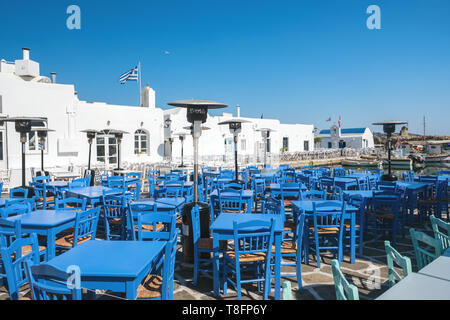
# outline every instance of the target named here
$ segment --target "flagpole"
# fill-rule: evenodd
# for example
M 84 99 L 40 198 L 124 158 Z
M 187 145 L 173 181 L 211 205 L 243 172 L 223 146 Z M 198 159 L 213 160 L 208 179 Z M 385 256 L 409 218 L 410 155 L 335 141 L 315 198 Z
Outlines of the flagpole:
M 141 90 L 142 92 L 141 85 L 141 65 L 139 60 L 138 67 L 138 74 L 139 82 L 138 80 L 139 84 L 138 82 L 139 89 L 138 87 L 139 91 L 139 107 L 143 106 L 142 105 L 141 96 Z

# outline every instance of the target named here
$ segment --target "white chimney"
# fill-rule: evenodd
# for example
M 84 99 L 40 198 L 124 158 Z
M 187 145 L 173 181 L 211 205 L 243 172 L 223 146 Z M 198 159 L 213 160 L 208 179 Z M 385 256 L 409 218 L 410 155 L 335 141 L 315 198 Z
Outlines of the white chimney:
M 29 48 L 24 48 L 22 49 L 23 51 L 23 60 L 29 60 L 29 56 L 30 50 Z
M 240 107 L 238 104 L 236 107 L 236 117 L 239 118 L 240 116 Z

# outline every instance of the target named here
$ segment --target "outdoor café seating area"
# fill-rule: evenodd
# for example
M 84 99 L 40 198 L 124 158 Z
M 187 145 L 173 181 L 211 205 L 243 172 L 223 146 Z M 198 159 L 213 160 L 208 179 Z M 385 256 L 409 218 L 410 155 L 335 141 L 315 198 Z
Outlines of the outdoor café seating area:
M 96 179 L 87 174 L 83 177 L 56 181 L 47 176 L 34 176 L 27 186 L 9 189 L 9 194 L 0 199 L 0 277 L 2 281 L 0 296 L 1 300 L 93 299 L 162 300 L 185 299 L 273 299 L 277 300 L 306 299 L 354 300 L 363 299 L 446 299 L 450 296 L 450 218 L 449 201 L 450 171 L 441 170 L 435 175 L 421 176 L 406 170 L 397 181 L 384 181 L 381 169 L 354 170 L 341 167 L 299 167 L 266 165 L 261 167 L 248 166 L 237 171 L 215 167 L 202 167 L 198 173 L 198 179 L 186 168 L 141 173 L 122 170 L 110 175 L 104 174 Z

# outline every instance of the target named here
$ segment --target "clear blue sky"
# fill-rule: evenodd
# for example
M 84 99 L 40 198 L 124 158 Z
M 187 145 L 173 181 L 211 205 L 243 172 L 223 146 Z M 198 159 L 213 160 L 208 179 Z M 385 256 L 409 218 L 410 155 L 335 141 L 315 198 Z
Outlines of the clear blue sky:
M 157 106 L 168 109 L 167 102 L 179 99 L 194 98 L 210 99 L 230 104 L 224 111 L 235 113 L 235 104 L 241 104 L 241 116 L 277 118 L 286 123 L 309 123 L 321 129 L 329 127 L 328 116 L 335 123 L 341 114 L 343 127 L 365 127 L 373 122 L 388 119 L 409 121 L 410 132 L 423 133 L 423 115 L 427 120 L 428 133 L 450 134 L 450 0 L 341 0 L 280 1 L 250 0 L 205 0 L 51 1 L 5 1 L 0 12 L 0 27 L 1 33 L 0 58 L 11 60 L 21 58 L 21 47 L 31 47 L 31 59 L 40 62 L 41 74 L 57 73 L 58 82 L 75 85 L 81 99 L 91 101 L 103 101 L 114 104 L 138 105 L 138 91 L 135 81 L 121 86 L 117 77 L 141 61 L 143 73 L 143 85 L 149 82 L 157 93 Z M 81 30 L 67 30 L 66 25 L 66 7 L 75 3 L 81 7 Z M 366 9 L 371 3 L 381 7 L 381 30 L 369 30 L 366 26 Z

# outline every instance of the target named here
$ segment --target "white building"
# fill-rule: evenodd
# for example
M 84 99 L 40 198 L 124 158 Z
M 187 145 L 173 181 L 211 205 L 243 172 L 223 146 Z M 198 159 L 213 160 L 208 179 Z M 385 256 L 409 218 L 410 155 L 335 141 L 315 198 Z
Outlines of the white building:
M 56 131 L 49 134 L 45 148 L 45 167 L 80 165 L 87 166 L 88 156 L 88 144 L 86 134 L 79 132 L 84 129 L 118 129 L 131 133 L 124 135 L 121 145 L 121 161 L 134 162 L 152 162 L 161 161 L 164 155 L 163 110 L 155 107 L 155 92 L 147 86 L 143 91 L 142 107 L 111 105 L 105 103 L 80 101 L 77 96 L 74 85 L 57 84 L 54 80 L 39 74 L 39 63 L 29 60 L 29 49 L 23 49 L 23 59 L 12 62 L 0 61 L 0 115 L 5 116 L 34 116 L 47 118 L 49 128 Z M 0 169 L 11 169 L 11 185 L 20 185 L 21 153 L 21 145 L 13 123 L 5 123 L 0 129 Z M 113 167 L 117 165 L 117 148 L 116 139 L 107 135 L 99 135 L 94 142 L 92 149 L 92 166 L 105 166 Z M 36 135 L 32 132 L 26 145 L 26 167 L 40 168 L 40 152 Z M 30 170 L 27 170 L 27 181 L 31 180 Z
M 334 125 L 328 130 L 321 130 L 318 135 L 321 141 L 317 144 L 319 148 L 335 149 L 348 148 L 358 149 L 367 148 L 374 148 L 374 143 L 373 134 L 369 128 L 356 128 L 342 129 L 335 125 Z
M 258 129 L 263 128 L 269 128 L 273 130 L 270 134 L 267 145 L 267 152 L 273 155 L 279 155 L 283 149 L 287 152 L 291 152 L 312 151 L 314 147 L 313 125 L 295 124 L 281 124 L 279 120 L 242 117 L 240 115 L 240 108 L 238 105 L 235 116 L 250 122 L 248 123 L 243 123 L 241 133 L 239 134 L 238 153 L 240 161 L 244 160 L 247 162 L 262 162 L 264 155 L 264 140 Z M 234 155 L 234 147 L 233 136 L 230 132 L 228 126 L 217 124 L 234 117 L 232 113 L 223 113 L 219 116 L 213 116 L 209 115 L 203 126 L 210 127 L 210 130 L 203 131 L 200 139 L 199 154 L 201 160 L 230 161 Z M 181 156 L 181 143 L 176 134 L 183 131 L 188 132 L 182 128 L 187 126 L 186 117 L 186 109 L 180 108 L 173 108 L 164 111 L 165 123 L 167 123 L 165 131 L 166 144 L 170 144 L 169 138 L 173 138 L 172 147 L 172 158 L 178 161 Z M 186 159 L 191 159 L 193 155 L 193 142 L 191 137 L 187 137 L 184 143 L 184 155 Z M 166 146 L 166 150 L 170 150 L 170 146 Z
M 105 129 L 114 129 L 126 131 L 121 144 L 120 163 L 150 163 L 161 162 L 172 154 L 174 159 L 179 160 L 181 151 L 179 139 L 173 135 L 189 125 L 186 119 L 186 110 L 178 108 L 164 110 L 155 107 L 155 91 L 148 86 L 141 91 L 141 107 L 112 105 L 101 102 L 89 102 L 79 100 L 73 84 L 58 84 L 54 73 L 49 77 L 40 75 L 39 63 L 31 60 L 29 49 L 23 49 L 23 58 L 12 62 L 0 61 L 0 116 L 24 116 L 43 117 L 47 119 L 47 127 L 56 131 L 49 133 L 45 148 L 45 167 L 50 170 L 58 166 L 65 168 L 72 166 L 87 166 L 89 147 L 86 134 L 79 131 L 86 129 L 93 129 L 101 131 Z M 276 131 L 271 133 L 267 150 L 274 155 L 279 154 L 283 146 L 289 152 L 308 150 L 313 150 L 313 125 L 289 124 L 281 124 L 277 119 L 262 119 L 244 118 L 252 122 L 244 124 L 239 143 L 239 154 L 253 161 L 262 162 L 264 147 L 264 143 L 258 128 L 269 128 Z M 227 126 L 217 125 L 222 121 L 232 117 L 232 114 L 225 113 L 220 116 L 209 116 L 205 125 L 212 129 L 202 133 L 200 141 L 200 156 L 202 160 L 231 160 L 234 148 L 232 136 Z M 14 130 L 14 123 L 6 122 L 0 128 L 0 169 L 11 172 L 11 186 L 20 185 L 21 155 L 21 146 L 18 133 Z M 112 168 L 117 167 L 118 151 L 116 139 L 112 135 L 102 134 L 97 136 L 92 146 L 91 167 Z M 26 180 L 31 181 L 31 168 L 40 169 L 40 149 L 35 132 L 31 132 L 26 143 Z M 184 154 L 188 160 L 192 155 L 192 139 L 189 135 L 185 142 Z

